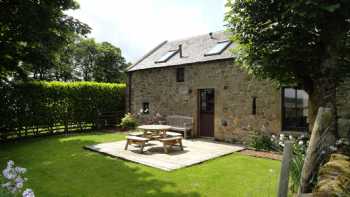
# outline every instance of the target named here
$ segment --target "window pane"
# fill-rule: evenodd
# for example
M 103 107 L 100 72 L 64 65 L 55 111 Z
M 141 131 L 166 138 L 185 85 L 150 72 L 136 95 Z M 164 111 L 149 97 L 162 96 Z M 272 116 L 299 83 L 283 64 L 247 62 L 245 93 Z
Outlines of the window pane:
M 166 62 L 167 61 L 179 51 L 177 50 L 171 50 L 173 51 L 169 51 L 162 56 L 161 58 L 156 61 L 156 63 Z
M 184 82 L 184 68 L 177 68 L 176 71 L 176 78 L 177 82 Z
M 303 90 L 291 88 L 284 88 L 283 97 L 283 113 L 284 111 L 283 118 L 284 118 L 282 123 L 283 127 L 284 130 L 303 131 L 307 131 L 308 127 L 308 94 Z
M 223 52 L 226 48 L 231 42 L 229 41 L 221 41 L 223 42 L 218 42 L 213 48 L 209 50 L 210 51 L 205 54 L 206 55 L 217 55 Z

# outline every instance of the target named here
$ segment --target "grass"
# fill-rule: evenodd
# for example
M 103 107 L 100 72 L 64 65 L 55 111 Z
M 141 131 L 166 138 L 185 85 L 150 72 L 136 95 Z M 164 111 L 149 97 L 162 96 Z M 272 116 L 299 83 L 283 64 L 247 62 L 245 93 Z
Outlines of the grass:
M 25 176 L 29 178 L 26 186 L 32 188 L 37 196 L 72 196 L 76 197 L 83 196 L 106 197 L 110 196 L 141 197 L 183 197 L 192 197 L 206 196 L 210 197 L 233 196 L 275 196 L 280 163 L 277 161 L 246 156 L 237 153 L 205 162 L 201 164 L 171 172 L 167 172 L 142 165 L 105 156 L 83 149 L 84 145 L 125 139 L 123 134 L 89 133 L 84 134 L 65 136 L 58 136 L 35 138 L 23 140 L 9 144 L 0 144 L 0 169 L 5 168 L 7 160 L 14 160 L 16 164 L 29 169 Z

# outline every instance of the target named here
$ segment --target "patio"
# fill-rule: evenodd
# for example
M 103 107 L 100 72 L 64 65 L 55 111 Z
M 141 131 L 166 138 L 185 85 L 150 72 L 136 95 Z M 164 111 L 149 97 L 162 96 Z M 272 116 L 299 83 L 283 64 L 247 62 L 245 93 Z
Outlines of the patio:
M 235 145 L 208 140 L 204 139 L 200 139 L 186 140 L 184 138 L 183 143 L 184 150 L 182 152 L 179 147 L 174 147 L 168 154 L 164 153 L 163 146 L 159 141 L 153 141 L 147 144 L 144 149 L 144 153 L 140 155 L 140 148 L 136 146 L 129 146 L 128 150 L 124 150 L 126 142 L 125 140 L 116 142 L 103 143 L 94 145 L 85 146 L 87 149 L 111 156 L 134 162 L 139 163 L 166 171 L 170 171 L 190 166 L 212 159 L 236 152 L 244 149 L 243 147 Z

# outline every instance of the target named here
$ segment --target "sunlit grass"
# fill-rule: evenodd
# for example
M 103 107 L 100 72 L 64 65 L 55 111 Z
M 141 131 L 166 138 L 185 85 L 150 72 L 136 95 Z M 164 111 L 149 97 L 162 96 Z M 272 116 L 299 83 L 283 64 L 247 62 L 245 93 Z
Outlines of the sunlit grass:
M 98 197 L 115 196 L 137 197 L 142 196 L 164 196 L 168 197 L 183 196 L 228 196 L 275 196 L 280 162 L 266 159 L 262 159 L 241 155 L 239 153 L 233 154 L 190 167 L 171 172 L 167 172 L 135 163 L 109 157 L 83 149 L 85 145 L 125 139 L 123 134 L 90 133 L 77 135 L 45 137 L 29 139 L 9 144 L 0 145 L 0 167 L 4 168 L 7 160 L 13 160 L 20 166 L 26 167 L 28 171 L 26 175 L 29 179 L 28 186 L 32 188 L 38 196 L 94 196 Z

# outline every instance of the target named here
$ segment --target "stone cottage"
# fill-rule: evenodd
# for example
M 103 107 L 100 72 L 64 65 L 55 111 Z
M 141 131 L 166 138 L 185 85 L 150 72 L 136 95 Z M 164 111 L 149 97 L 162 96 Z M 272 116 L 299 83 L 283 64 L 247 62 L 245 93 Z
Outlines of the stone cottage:
M 194 137 L 206 137 L 229 141 L 242 141 L 248 136 L 250 131 L 262 131 L 276 133 L 283 131 L 300 132 L 307 131 L 308 125 L 308 96 L 305 91 L 290 87 L 280 89 L 269 80 L 258 80 L 249 75 L 234 62 L 234 57 L 230 50 L 234 48 L 235 44 L 228 40 L 229 35 L 225 32 L 217 32 L 173 41 L 165 41 L 157 46 L 134 64 L 128 68 L 128 109 L 132 114 L 141 112 L 144 117 L 153 116 L 157 113 L 164 115 L 180 115 L 192 117 L 194 121 L 193 132 Z

